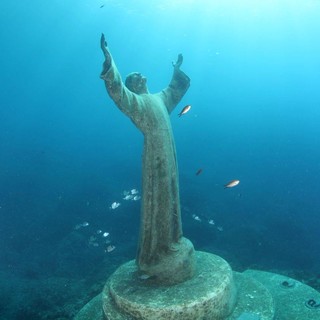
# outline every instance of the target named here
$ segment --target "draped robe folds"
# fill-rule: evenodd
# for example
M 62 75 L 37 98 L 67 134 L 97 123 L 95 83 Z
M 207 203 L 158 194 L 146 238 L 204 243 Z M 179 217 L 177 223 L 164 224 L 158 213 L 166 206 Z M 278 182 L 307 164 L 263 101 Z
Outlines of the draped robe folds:
M 151 268 L 160 263 L 162 259 L 178 249 L 182 238 L 182 234 L 178 176 L 178 170 L 175 145 L 169 115 L 179 102 L 190 86 L 190 78 L 178 68 L 174 67 L 173 75 L 169 86 L 157 94 L 136 94 L 130 91 L 123 83 L 119 72 L 112 58 L 110 69 L 102 71 L 101 77 L 105 82 L 107 91 L 119 109 L 129 117 L 135 125 L 144 135 L 143 165 L 142 172 L 142 201 L 140 235 L 138 251 L 136 259 L 139 269 L 147 273 L 152 273 Z M 191 243 L 192 248 L 188 251 L 194 250 Z

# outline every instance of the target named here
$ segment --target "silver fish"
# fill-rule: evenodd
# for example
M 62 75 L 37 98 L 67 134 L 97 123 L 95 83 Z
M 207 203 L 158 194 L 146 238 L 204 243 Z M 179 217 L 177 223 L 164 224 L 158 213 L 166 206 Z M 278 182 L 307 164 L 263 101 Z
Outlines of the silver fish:
M 236 186 L 241 182 L 238 180 L 232 180 L 223 186 L 225 187 L 223 188 L 231 188 Z
M 181 111 L 178 115 L 180 117 L 185 114 L 191 109 L 191 105 L 186 105 Z

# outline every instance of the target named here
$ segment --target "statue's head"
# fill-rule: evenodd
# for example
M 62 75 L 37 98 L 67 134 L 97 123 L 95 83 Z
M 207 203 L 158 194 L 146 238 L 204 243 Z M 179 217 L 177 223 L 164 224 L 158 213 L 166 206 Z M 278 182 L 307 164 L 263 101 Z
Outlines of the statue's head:
M 142 74 L 137 72 L 132 72 L 134 73 L 130 73 L 126 78 L 125 84 L 128 89 L 133 92 L 137 94 L 141 94 L 148 93 L 148 89 L 146 84 L 147 80 L 146 77 L 142 76 Z

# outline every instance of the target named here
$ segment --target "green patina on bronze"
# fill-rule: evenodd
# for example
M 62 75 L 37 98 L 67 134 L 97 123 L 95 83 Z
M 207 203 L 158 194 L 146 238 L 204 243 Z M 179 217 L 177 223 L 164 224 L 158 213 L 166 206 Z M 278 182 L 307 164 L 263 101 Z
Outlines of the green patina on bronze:
M 101 75 L 109 95 L 121 111 L 128 116 L 135 125 L 144 135 L 144 141 L 142 175 L 142 200 L 140 236 L 136 261 L 140 271 L 151 276 L 155 276 L 160 284 L 172 284 L 181 282 L 192 277 L 195 268 L 193 244 L 182 235 L 178 174 L 178 168 L 175 145 L 169 115 L 180 101 L 190 86 L 190 79 L 180 68 L 182 61 L 182 55 L 179 55 L 178 60 L 174 65 L 173 75 L 170 83 L 167 88 L 158 93 L 153 94 L 149 93 L 146 84 L 146 79 L 139 73 L 133 73 L 128 76 L 126 82 L 127 86 L 123 83 L 121 76 L 103 39 L 101 46 L 105 56 L 105 61 Z

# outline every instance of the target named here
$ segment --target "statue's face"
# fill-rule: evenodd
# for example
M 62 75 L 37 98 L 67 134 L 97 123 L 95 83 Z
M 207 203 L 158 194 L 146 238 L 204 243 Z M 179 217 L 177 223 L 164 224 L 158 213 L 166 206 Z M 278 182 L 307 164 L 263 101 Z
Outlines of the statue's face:
M 127 76 L 125 84 L 129 90 L 137 94 L 141 94 L 148 93 L 148 89 L 146 84 L 147 80 L 148 79 L 141 74 L 142 73 L 135 72 L 133 73 L 132 73 Z

